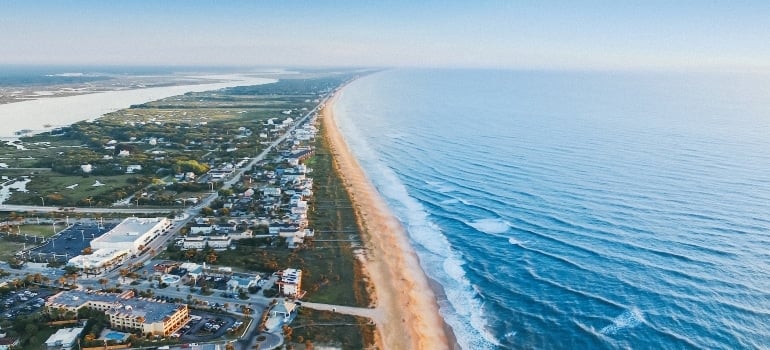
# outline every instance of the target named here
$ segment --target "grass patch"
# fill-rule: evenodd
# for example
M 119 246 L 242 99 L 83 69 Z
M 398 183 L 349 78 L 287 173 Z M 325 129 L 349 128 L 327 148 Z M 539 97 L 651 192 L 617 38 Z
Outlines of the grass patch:
M 28 342 L 21 348 L 26 349 L 42 349 L 46 348 L 45 341 L 59 329 L 47 326 L 43 326 L 42 328 L 38 330 L 35 334 L 28 338 Z
M 19 242 L 13 242 L 2 239 L 0 239 L 0 261 L 7 261 L 12 258 L 13 258 L 16 253 L 23 248 L 23 243 Z
M 19 230 L 16 231 L 22 235 L 26 234 L 31 235 L 47 237 L 53 236 L 54 233 L 52 225 L 44 224 L 27 224 L 25 225 L 21 225 Z
M 291 342 L 302 344 L 309 341 L 315 345 L 327 344 L 344 349 L 362 349 L 374 347 L 375 339 L 375 325 L 371 323 L 369 319 L 356 316 L 339 314 L 327 311 L 314 310 L 305 308 L 300 308 L 298 315 L 292 323 Z
M 28 192 L 14 192 L 7 204 L 26 204 L 31 203 L 42 204 L 40 197 L 45 197 L 45 205 L 50 206 L 76 203 L 83 202 L 86 198 L 103 196 L 115 192 L 124 192 L 133 185 L 127 180 L 138 177 L 135 175 L 95 176 L 86 177 L 77 175 L 63 175 L 52 172 L 40 172 L 32 176 L 32 180 L 26 186 Z M 113 204 L 109 203 L 94 202 L 90 204 L 96 206 Z M 92 186 L 98 180 L 104 186 Z M 60 199 L 54 199 L 55 195 Z

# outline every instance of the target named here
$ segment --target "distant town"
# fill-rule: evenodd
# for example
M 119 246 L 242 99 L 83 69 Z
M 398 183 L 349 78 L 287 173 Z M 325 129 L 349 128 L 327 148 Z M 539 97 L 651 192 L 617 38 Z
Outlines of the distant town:
M 314 344 L 342 348 L 365 348 L 374 346 L 374 320 L 366 317 L 373 302 L 358 257 L 365 253 L 350 199 L 334 169 L 332 155 L 320 133 L 319 112 L 333 92 L 362 72 L 314 72 L 280 80 L 276 83 L 181 95 L 134 106 L 91 121 L 85 121 L 5 143 L 1 148 L 0 211 L 0 349 L 119 349 L 123 348 L 266 349 L 281 348 L 312 349 Z

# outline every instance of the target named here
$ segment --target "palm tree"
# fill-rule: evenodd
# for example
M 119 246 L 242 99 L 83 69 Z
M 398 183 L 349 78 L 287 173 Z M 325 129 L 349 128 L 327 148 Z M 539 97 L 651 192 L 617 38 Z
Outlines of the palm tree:
M 106 287 L 109 282 L 110 281 L 106 278 L 100 278 L 99 281 L 100 285 L 101 284 L 103 289 L 106 289 Z

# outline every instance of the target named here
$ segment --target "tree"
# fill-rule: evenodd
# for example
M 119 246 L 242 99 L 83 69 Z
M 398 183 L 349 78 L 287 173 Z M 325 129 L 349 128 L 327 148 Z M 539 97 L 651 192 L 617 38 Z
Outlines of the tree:
M 100 285 L 101 284 L 103 289 L 106 289 L 106 287 L 109 282 L 110 281 L 106 278 L 100 278 L 99 281 Z
M 121 268 L 119 271 L 119 273 L 121 277 L 122 283 L 125 283 L 125 279 L 129 272 L 128 269 L 124 268 Z
M 193 249 L 189 249 L 185 251 L 185 256 L 188 260 L 192 260 L 196 257 L 198 253 L 197 250 Z
M 25 330 L 26 334 L 33 334 L 37 333 L 38 329 L 38 327 L 33 321 L 25 326 Z
M 206 261 L 210 264 L 212 264 L 217 261 L 217 255 L 215 251 L 213 250 L 211 250 L 206 256 Z

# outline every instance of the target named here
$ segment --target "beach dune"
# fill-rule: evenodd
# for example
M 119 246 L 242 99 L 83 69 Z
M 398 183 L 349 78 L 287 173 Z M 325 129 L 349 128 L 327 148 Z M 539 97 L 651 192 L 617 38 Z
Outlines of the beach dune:
M 321 120 L 339 171 L 350 194 L 363 231 L 366 248 L 365 267 L 375 290 L 376 307 L 380 316 L 378 323 L 378 349 L 450 349 L 450 343 L 443 320 L 440 315 L 434 292 L 430 287 L 428 279 L 421 268 L 416 254 L 410 244 L 405 231 L 401 224 L 390 211 L 383 199 L 367 177 L 348 147 L 337 127 L 333 114 L 333 107 L 337 94 L 325 104 L 321 114 Z

